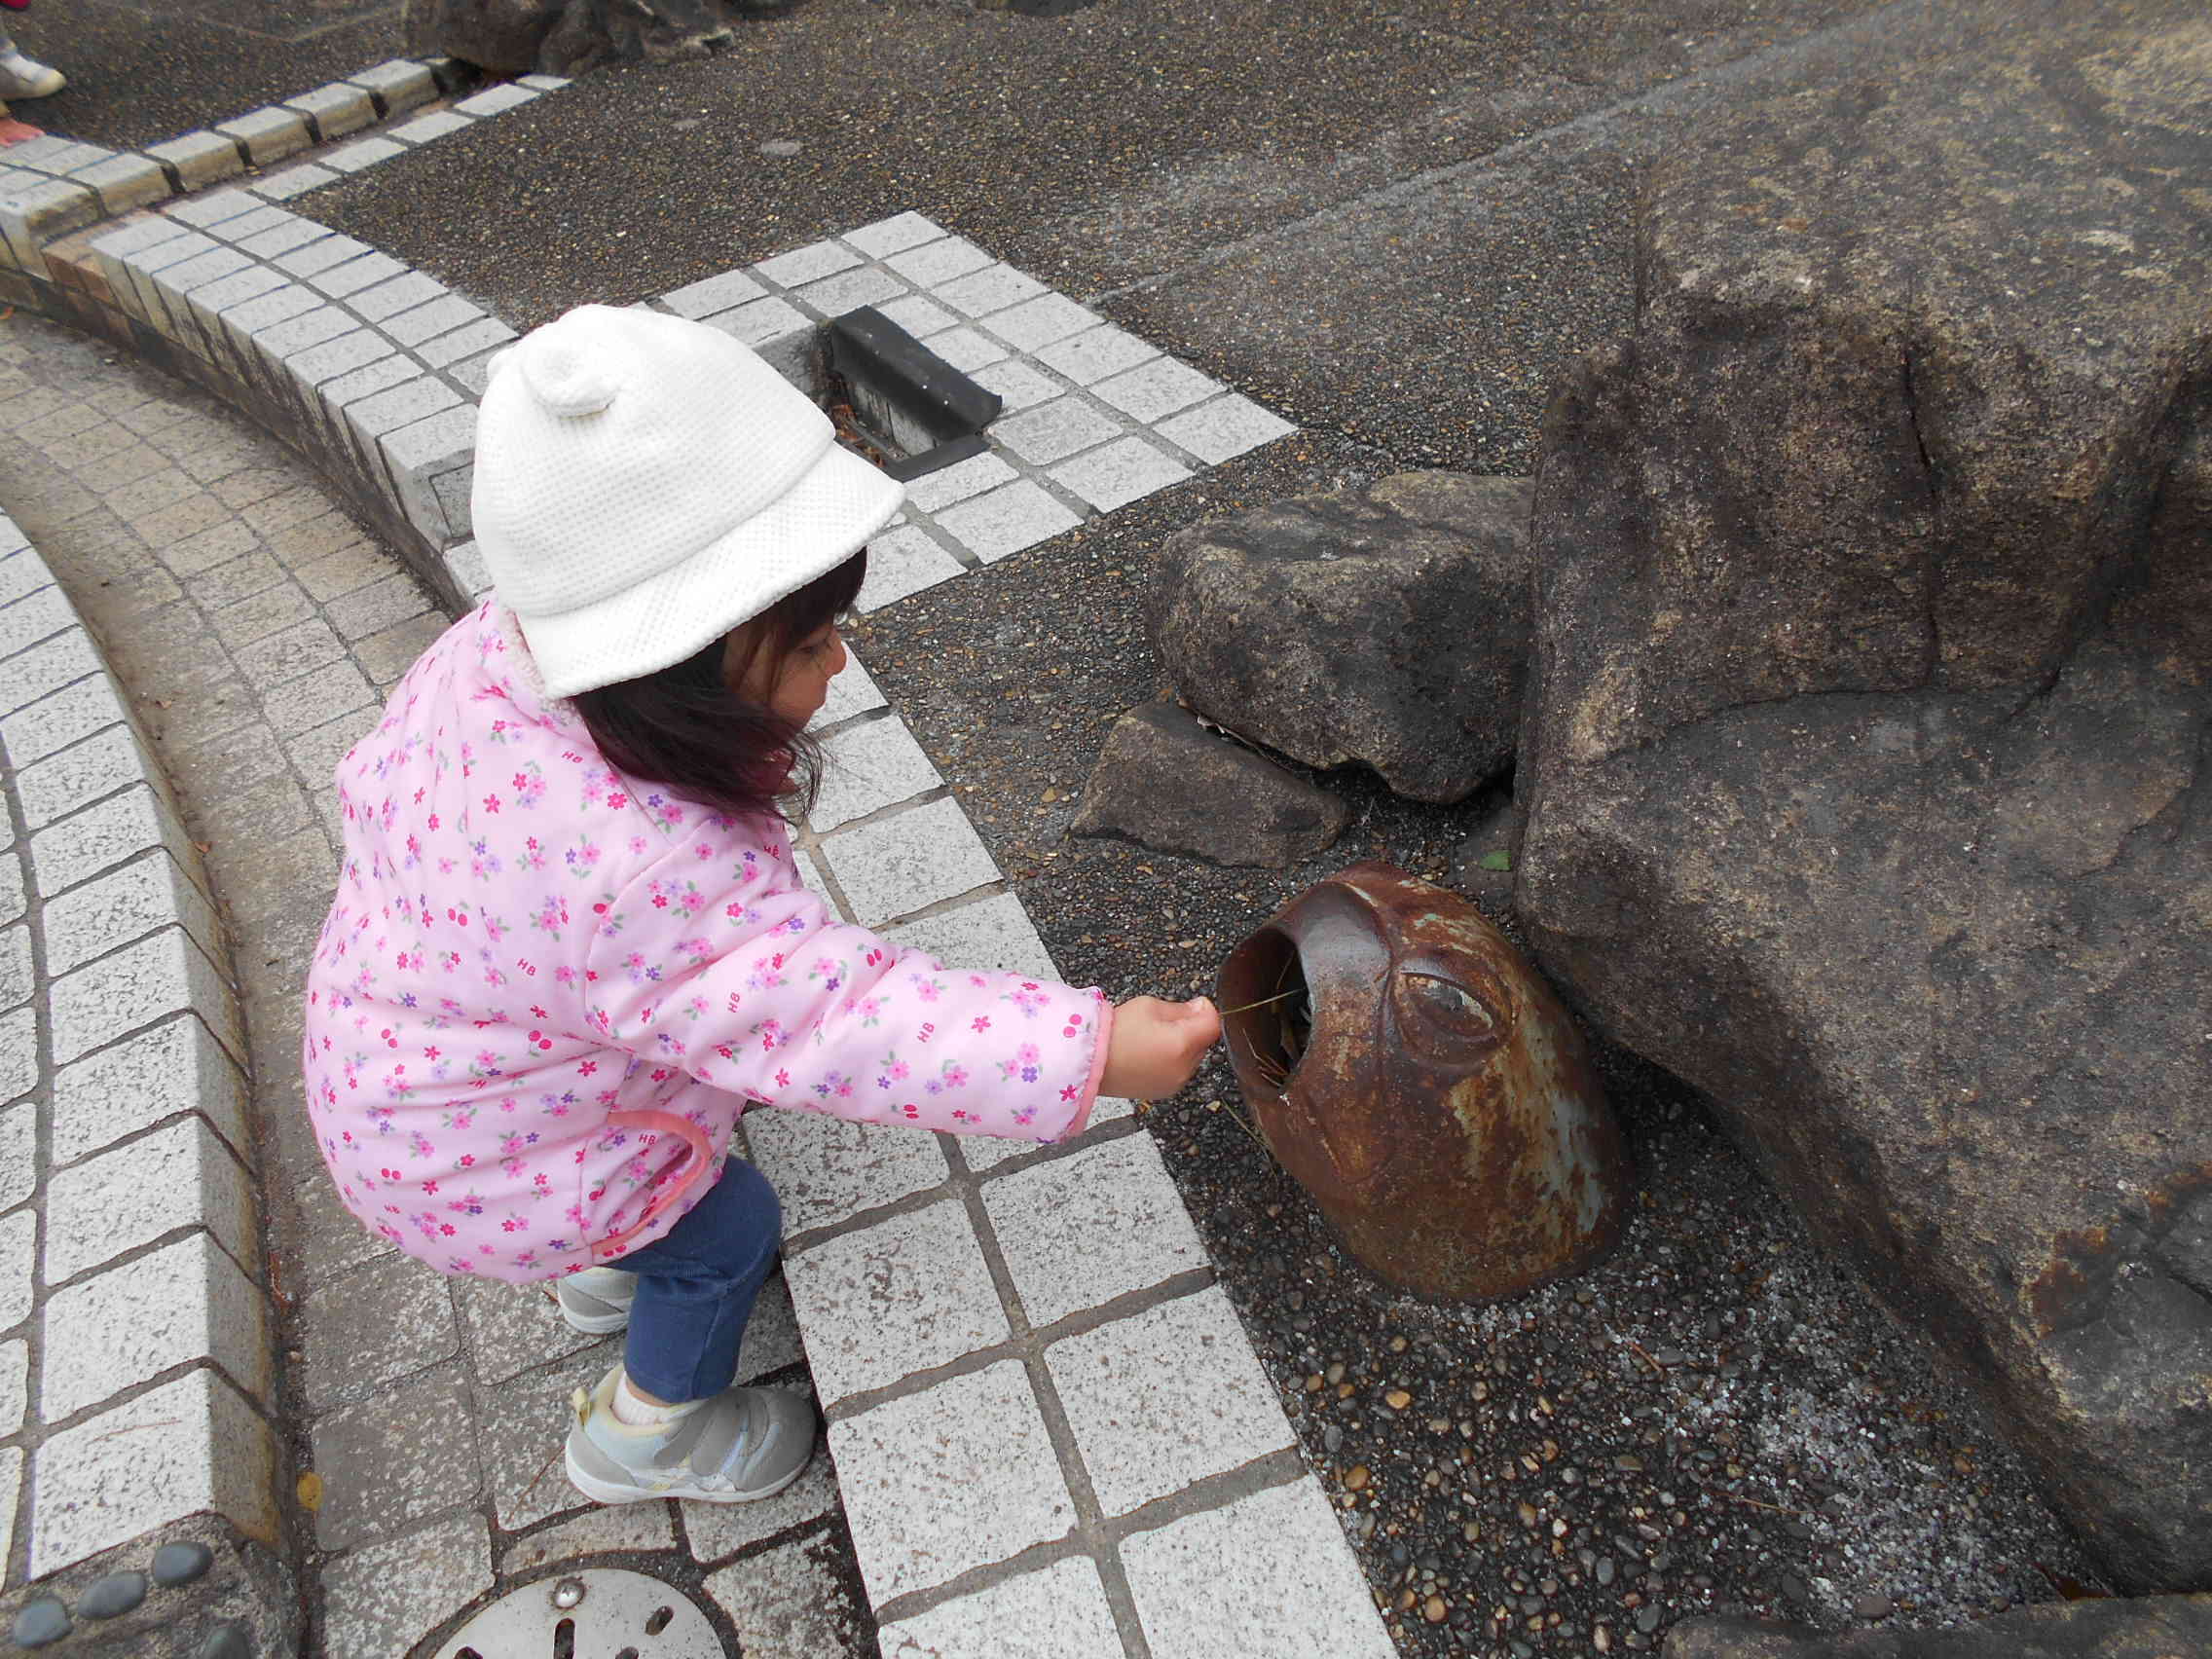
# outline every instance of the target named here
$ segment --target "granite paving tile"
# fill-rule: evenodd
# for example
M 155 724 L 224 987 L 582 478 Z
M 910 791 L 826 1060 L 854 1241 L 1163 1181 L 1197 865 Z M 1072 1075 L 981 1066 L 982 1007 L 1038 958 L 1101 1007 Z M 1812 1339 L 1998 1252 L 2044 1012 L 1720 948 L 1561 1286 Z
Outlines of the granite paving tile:
M 1051 1344 L 1045 1356 L 1100 1503 L 1108 1516 L 1127 1513 L 1156 1498 L 1296 1444 L 1283 1412 L 1224 1293 L 1210 1287 Z
M 183 1228 L 204 1227 L 242 1269 L 259 1262 L 251 1189 L 238 1161 L 198 1116 L 186 1119 L 47 1177 L 47 1257 L 41 1276 L 50 1286 Z
M 498 1564 L 503 1578 L 527 1577 L 549 1566 L 605 1554 L 663 1551 L 674 1546 L 673 1503 L 642 1502 L 629 1504 L 598 1506 L 533 1531 L 509 1544 Z
M 475 1429 L 475 1410 L 464 1367 L 450 1363 L 400 1382 L 362 1403 L 327 1413 L 313 1422 L 310 1464 L 322 1481 L 323 1498 L 313 1517 L 314 1542 L 324 1550 L 347 1549 L 386 1539 L 431 1516 L 475 1500 L 481 1490 Z
M 399 1379 L 455 1357 L 460 1341 L 448 1281 L 426 1266 L 403 1256 L 391 1256 L 341 1276 L 318 1275 L 304 1306 L 301 1328 L 304 1358 L 297 1367 L 308 1405 L 317 1412 L 376 1396 Z M 349 1215 L 346 1223 L 366 1235 Z
M 574 1389 L 592 1389 L 620 1358 L 619 1339 L 610 1337 L 538 1371 L 523 1374 L 485 1390 L 478 1431 L 485 1477 L 498 1526 L 505 1530 L 518 1530 L 560 1514 L 590 1507 L 593 1502 L 568 1481 L 561 1452 L 573 1416 L 570 1401 Z
M 410 1650 L 421 1637 L 493 1585 L 489 1531 L 483 1518 L 463 1514 L 358 1550 L 325 1566 L 322 1576 L 325 1616 L 325 1659 L 387 1659 Z
M 861 1569 L 872 1604 L 933 1586 L 1068 1533 L 1077 1517 L 1027 1377 L 1020 1363 L 1008 1359 L 830 1423 L 829 1436 Z
M 962 1201 L 949 1199 L 828 1238 L 789 1259 L 786 1270 L 817 1388 L 829 1406 L 1005 1341 L 1010 1333 L 996 1290 Z
M 877 926 L 997 880 L 999 873 L 989 854 L 954 800 L 940 799 L 833 833 L 824 840 L 821 847 L 862 925 Z
M 41 1415 L 55 1422 L 179 1365 L 211 1359 L 249 1394 L 266 1400 L 271 1391 L 267 1305 L 261 1293 L 205 1233 L 195 1233 L 55 1293 L 42 1310 Z
M 276 1524 L 271 1499 L 276 1452 L 270 1429 L 229 1383 L 210 1370 L 194 1370 L 46 1439 L 34 1455 L 29 1570 L 34 1578 L 153 1530 L 166 1523 L 213 1508 L 255 1536 L 274 1537 Z
M 1127 1537 L 1119 1550 L 1151 1648 L 1159 1657 L 1264 1653 L 1274 1659 L 1393 1659 L 1395 1650 L 1380 1620 L 1365 1615 L 1372 1604 L 1367 1583 L 1316 1483 L 1305 1479 L 1260 1492 L 1226 1507 L 1199 1512 Z M 1222 1593 L 1233 1582 L 1235 1595 Z
M 744 1132 L 755 1163 L 776 1188 L 782 1211 L 786 1238 L 943 1184 L 951 1172 L 934 1135 L 914 1127 L 859 1124 L 801 1110 L 759 1108 L 746 1114 Z
M 1041 1327 L 1208 1264 L 1201 1241 L 1150 1136 L 1138 1134 L 1108 1141 L 985 1183 L 981 1194 L 1021 1304 L 1032 1325 Z
M 987 494 L 956 504 L 935 515 L 939 526 L 988 564 L 1069 531 L 1081 523 L 1079 516 L 1029 479 L 1018 479 Z
M 849 1651 L 866 1628 L 866 1609 L 855 1606 L 840 1578 L 834 1544 L 828 1540 L 794 1540 L 734 1564 L 708 1578 L 705 1588 L 731 1617 L 747 1659 L 816 1659 Z
M 573 1331 L 560 1315 L 546 1284 L 516 1285 L 485 1278 L 459 1278 L 454 1281 L 455 1298 L 473 1346 L 476 1376 L 486 1384 L 501 1383 L 525 1371 L 601 1343 L 606 1339 Z
M 847 726 L 823 742 L 827 759 L 820 791 L 807 822 L 820 833 L 941 786 L 944 781 L 902 720 L 892 718 Z
M 882 1623 L 878 1635 L 883 1659 L 968 1659 L 988 1654 L 991 1659 L 1122 1659 L 1124 1649 L 1094 1562 L 1080 1556 L 1060 1560 L 1042 1569 L 1010 1577 L 918 1613 Z

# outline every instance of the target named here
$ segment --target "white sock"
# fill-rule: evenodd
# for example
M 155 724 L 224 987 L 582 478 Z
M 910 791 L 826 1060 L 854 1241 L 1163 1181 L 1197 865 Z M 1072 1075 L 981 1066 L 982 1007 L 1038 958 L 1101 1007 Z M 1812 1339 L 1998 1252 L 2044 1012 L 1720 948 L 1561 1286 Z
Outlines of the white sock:
M 617 1421 L 628 1425 L 639 1426 L 671 1421 L 688 1413 L 698 1402 L 688 1402 L 672 1405 L 658 1405 L 650 1403 L 636 1393 L 626 1371 L 619 1381 L 611 1401 L 611 1410 Z

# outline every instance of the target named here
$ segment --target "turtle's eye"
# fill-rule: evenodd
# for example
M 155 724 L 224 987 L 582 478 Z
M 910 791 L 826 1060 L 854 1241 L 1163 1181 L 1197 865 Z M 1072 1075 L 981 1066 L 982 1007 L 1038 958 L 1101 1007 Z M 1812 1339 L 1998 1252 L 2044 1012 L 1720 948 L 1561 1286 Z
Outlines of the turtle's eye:
M 1510 1018 L 1487 982 L 1470 986 L 1455 976 L 1426 966 L 1401 969 L 1393 976 L 1391 994 L 1399 1036 L 1418 1055 L 1439 1062 L 1474 1063 L 1495 1050 L 1506 1036 Z

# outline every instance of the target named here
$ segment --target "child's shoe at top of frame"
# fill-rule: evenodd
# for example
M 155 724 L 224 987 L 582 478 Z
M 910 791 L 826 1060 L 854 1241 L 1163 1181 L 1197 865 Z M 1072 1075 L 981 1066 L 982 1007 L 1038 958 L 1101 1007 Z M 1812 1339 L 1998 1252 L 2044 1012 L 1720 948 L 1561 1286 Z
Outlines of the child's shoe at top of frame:
M 67 84 L 66 78 L 59 70 L 31 58 L 18 50 L 0 55 L 0 99 L 25 99 L 49 96 L 61 92 Z

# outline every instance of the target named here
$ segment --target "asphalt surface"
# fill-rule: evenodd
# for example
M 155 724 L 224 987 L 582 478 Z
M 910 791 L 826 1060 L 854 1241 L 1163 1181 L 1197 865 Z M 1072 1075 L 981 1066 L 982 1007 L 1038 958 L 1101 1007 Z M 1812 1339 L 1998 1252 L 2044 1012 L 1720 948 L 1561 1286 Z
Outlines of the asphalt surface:
M 1108 0 L 1060 19 L 881 0 L 801 0 L 700 63 L 615 69 L 308 199 L 307 210 L 530 325 L 586 299 L 623 304 L 904 209 L 919 209 L 1302 424 L 1304 431 L 1025 554 L 865 618 L 854 644 L 961 797 L 1069 977 L 1122 994 L 1205 991 L 1227 951 L 1306 882 L 1368 855 L 1461 887 L 1509 925 L 1509 881 L 1473 866 L 1495 844 L 1500 790 L 1456 808 L 1416 807 L 1353 776 L 1327 780 L 1355 805 L 1354 826 L 1330 852 L 1289 872 L 1235 871 L 1065 833 L 1107 725 L 1131 705 L 1167 692 L 1142 623 L 1153 557 L 1175 529 L 1277 497 L 1346 486 L 1414 464 L 1518 473 L 1532 467 L 1546 388 L 1563 364 L 1630 326 L 1636 180 L 1653 155 L 1695 145 L 1701 111 L 1847 68 L 1896 7 L 1799 0 L 1358 0 L 1294 9 L 1264 0 Z M 1412 1653 L 1558 1652 L 1652 1647 L 1678 1617 L 1725 1606 L 1840 1626 L 1954 1621 L 2091 1575 L 1981 1417 L 1850 1280 L 1833 1272 L 1679 1087 L 1618 1053 L 1604 1064 L 1639 1163 L 1639 1207 L 1620 1252 L 1586 1278 L 1502 1309 L 1434 1309 L 1389 1295 L 1353 1265 L 1239 1123 L 1225 1061 L 1155 1114 L 1154 1128 L 1236 1301 Z M 398 50 L 396 8 L 228 7 L 263 31 L 248 51 L 183 5 L 41 0 L 20 32 L 83 87 L 38 110 L 57 130 L 117 143 L 170 108 L 216 120 Z M 147 85 L 115 108 L 117 76 L 190 34 L 191 86 Z

